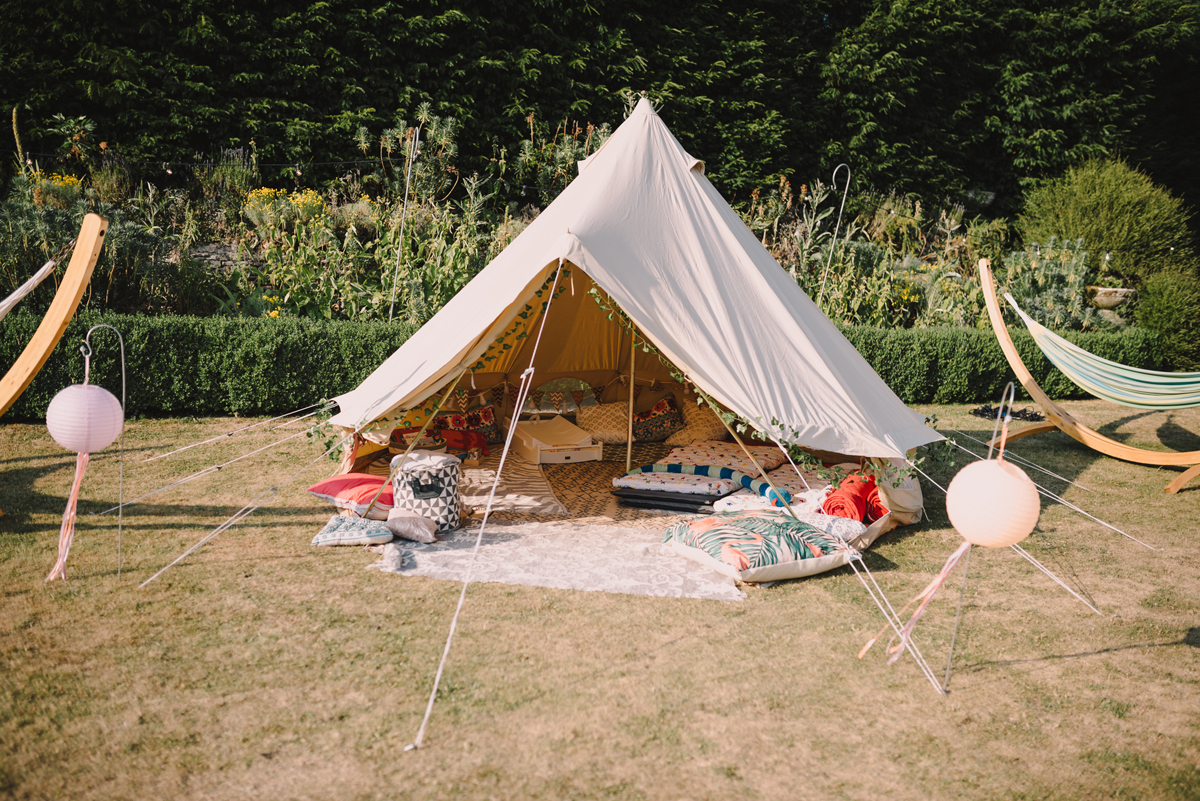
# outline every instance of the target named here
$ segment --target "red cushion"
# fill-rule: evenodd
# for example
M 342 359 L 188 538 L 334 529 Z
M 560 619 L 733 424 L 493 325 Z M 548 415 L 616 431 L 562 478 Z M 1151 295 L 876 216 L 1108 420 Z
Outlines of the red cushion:
M 349 473 L 331 477 L 317 483 L 308 488 L 309 492 L 341 509 L 351 510 L 362 516 L 380 486 L 384 487 L 372 512 L 379 510 L 386 514 L 394 505 L 393 489 L 384 477 L 360 473 Z

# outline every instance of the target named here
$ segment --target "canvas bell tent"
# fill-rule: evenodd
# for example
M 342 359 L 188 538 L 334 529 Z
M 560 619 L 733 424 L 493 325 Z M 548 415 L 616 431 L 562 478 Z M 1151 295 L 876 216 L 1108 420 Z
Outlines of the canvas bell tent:
M 767 251 L 704 176 L 704 164 L 687 153 L 644 98 L 596 154 L 579 164 L 579 176 L 495 259 L 357 388 L 335 398 L 341 410 L 331 421 L 381 444 L 398 425 L 419 422 L 421 406 L 458 379 L 457 387 L 473 395 L 519 384 L 530 367 L 533 386 L 567 376 L 619 392 L 619 376 L 670 382 L 676 372 L 727 409 L 752 422 L 768 438 L 847 455 L 901 459 L 913 448 L 942 438 L 906 407 Z M 635 348 L 626 327 L 597 301 L 624 312 L 658 354 Z

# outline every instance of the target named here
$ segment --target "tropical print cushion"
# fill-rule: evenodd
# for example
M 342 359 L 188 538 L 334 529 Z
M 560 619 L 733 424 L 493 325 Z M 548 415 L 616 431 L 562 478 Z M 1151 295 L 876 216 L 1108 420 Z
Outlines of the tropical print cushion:
M 440 431 L 450 430 L 463 431 L 473 431 L 484 435 L 488 444 L 498 444 L 504 442 L 504 432 L 499 426 L 496 420 L 495 409 L 491 404 L 470 411 L 440 415 L 433 420 L 432 427 Z
M 614 444 L 625 444 L 628 438 L 629 406 L 627 401 L 580 407 L 576 413 L 576 425 L 590 434 L 594 442 Z
M 669 395 L 656 403 L 647 411 L 634 413 L 633 418 L 633 432 L 635 441 L 646 442 L 656 442 L 664 440 L 669 436 L 685 427 L 683 415 L 673 395 Z
M 698 549 L 740 572 L 773 565 L 818 558 L 847 549 L 844 545 L 810 524 L 796 521 L 784 513 L 763 511 L 719 514 L 695 520 L 679 522 L 668 528 L 664 536 L 664 543 L 676 543 Z

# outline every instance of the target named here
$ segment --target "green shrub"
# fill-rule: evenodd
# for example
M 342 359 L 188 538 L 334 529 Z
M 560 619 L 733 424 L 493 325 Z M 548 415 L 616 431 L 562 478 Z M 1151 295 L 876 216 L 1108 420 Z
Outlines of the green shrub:
M 1086 286 L 1090 275 L 1087 252 L 1083 250 L 1083 241 L 1061 242 L 1052 236 L 1043 244 L 1030 245 L 1025 251 L 1010 253 L 1003 262 L 1003 269 L 998 273 L 999 294 L 1011 293 L 1026 313 L 1043 325 L 1057 332 L 1068 330 L 1102 330 L 1113 327 L 1087 300 Z
M 1196 257 L 1188 224 L 1189 213 L 1182 200 L 1154 183 L 1147 175 L 1120 160 L 1095 159 L 1071 169 L 1063 176 L 1029 193 L 1024 212 L 1018 224 L 1026 242 L 1045 243 L 1052 236 L 1064 241 L 1081 239 L 1093 254 L 1092 267 L 1099 277 L 1126 280 L 1139 285 L 1149 276 L 1173 266 L 1194 266 Z
M 966 403 L 998 401 L 1007 382 L 1015 379 L 993 332 L 959 327 L 899 329 L 884 329 L 865 327 L 845 327 L 841 330 L 891 389 L 906 403 Z M 1132 327 L 1121 332 L 1067 333 L 1066 338 L 1083 348 L 1108 359 L 1144 369 L 1162 369 L 1162 359 L 1155 334 Z M 1069 399 L 1090 397 L 1048 361 L 1026 330 L 1014 328 L 1009 332 L 1024 362 L 1041 387 L 1052 399 Z M 1017 390 L 1020 397 L 1028 397 L 1018 383 Z
M 1143 287 L 1136 314 L 1139 325 L 1158 333 L 1165 359 L 1172 369 L 1186 371 L 1200 371 L 1200 279 L 1191 270 L 1165 270 L 1150 277 Z
M 304 319 L 197 318 L 171 315 L 144 316 L 84 313 L 76 316 L 40 373 L 3 419 L 43 419 L 48 403 L 62 387 L 83 381 L 83 361 L 78 348 L 90 326 L 103 322 L 118 328 L 126 342 L 129 415 L 252 415 L 284 413 L 353 389 L 407 339 L 413 329 L 407 325 L 379 323 L 341 323 Z M 12 365 L 41 322 L 36 315 L 16 311 L 0 322 L 0 365 Z M 92 380 L 117 393 L 120 386 L 119 350 L 112 333 L 102 329 L 93 336 Z
M 83 380 L 83 362 L 78 349 L 88 329 L 101 321 L 117 328 L 126 340 L 129 415 L 277 415 L 353 389 L 416 330 L 410 325 L 283 318 L 197 318 L 178 316 L 134 316 L 86 313 L 77 316 L 33 383 L 3 419 L 42 419 L 49 401 L 63 387 Z M 862 326 L 843 328 L 844 334 L 905 403 L 995 402 L 1012 375 L 993 333 L 965 328 L 882 329 Z M 1160 370 L 1162 363 L 1155 335 L 1141 329 L 1128 329 L 1119 333 L 1069 333 L 1070 340 L 1098 355 L 1136 367 Z M 1026 332 L 1014 330 L 1012 335 L 1024 361 L 1047 393 L 1054 398 L 1087 398 L 1077 386 L 1051 366 Z M 0 365 L 11 365 L 32 337 L 41 318 L 18 310 L 0 322 Z M 116 392 L 120 385 L 119 354 L 112 333 L 102 329 L 93 338 L 92 380 Z

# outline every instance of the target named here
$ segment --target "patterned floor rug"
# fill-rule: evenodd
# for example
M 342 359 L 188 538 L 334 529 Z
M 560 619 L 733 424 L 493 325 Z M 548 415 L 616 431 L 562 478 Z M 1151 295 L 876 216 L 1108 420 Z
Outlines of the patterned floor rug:
M 642 528 L 577 524 L 489 521 L 471 576 L 473 582 L 490 582 L 663 597 L 692 598 L 734 601 L 747 597 L 731 579 L 676 554 L 661 543 L 661 535 Z M 371 547 L 382 554 L 381 561 L 367 567 L 407 576 L 419 576 L 458 581 L 465 580 L 478 532 L 478 522 L 466 529 L 439 536 L 439 542 L 428 545 L 402 541 Z
M 511 452 L 504 466 L 492 507 L 493 513 L 507 513 L 553 515 L 570 515 L 569 509 L 560 502 L 539 465 L 529 463 Z M 478 468 L 463 468 L 460 487 L 464 504 L 481 511 L 486 508 L 499 463 L 499 454 L 483 458 Z

